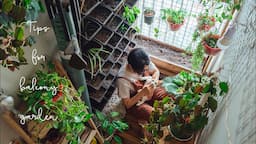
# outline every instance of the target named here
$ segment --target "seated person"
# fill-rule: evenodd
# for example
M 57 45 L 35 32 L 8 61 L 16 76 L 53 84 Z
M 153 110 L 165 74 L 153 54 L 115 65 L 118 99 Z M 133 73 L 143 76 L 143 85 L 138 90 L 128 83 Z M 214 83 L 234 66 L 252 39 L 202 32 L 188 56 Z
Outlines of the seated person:
M 143 49 L 138 48 L 132 50 L 129 54 L 126 62 L 121 68 L 118 75 L 117 82 L 118 94 L 121 99 L 128 113 L 135 116 L 139 120 L 144 121 L 148 121 L 151 113 L 153 109 L 152 105 L 153 105 L 154 100 L 160 100 L 167 95 L 166 91 L 162 88 L 155 85 L 158 83 L 160 73 L 156 66 L 150 61 L 149 57 Z M 138 105 L 138 104 L 142 99 L 146 99 L 145 103 Z

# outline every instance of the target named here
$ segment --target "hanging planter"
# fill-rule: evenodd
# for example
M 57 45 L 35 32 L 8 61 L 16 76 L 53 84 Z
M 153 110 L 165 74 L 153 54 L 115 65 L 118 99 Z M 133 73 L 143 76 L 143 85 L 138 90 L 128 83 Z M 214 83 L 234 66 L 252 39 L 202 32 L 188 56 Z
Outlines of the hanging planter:
M 215 24 L 215 20 L 214 16 L 208 16 L 208 13 L 204 13 L 206 14 L 200 14 L 200 16 L 198 18 L 198 28 L 201 32 L 202 31 L 208 32 Z
M 170 30 L 174 31 L 178 31 L 184 23 L 184 21 L 180 24 L 178 24 L 171 22 L 172 21 L 168 19 L 167 21 L 169 25 Z
M 207 35 L 203 38 L 203 39 L 201 43 L 203 45 L 205 53 L 209 55 L 212 55 L 213 56 L 218 54 L 221 50 L 221 49 L 217 47 L 217 42 L 220 37 L 219 35 L 213 34 L 209 34 Z
M 167 21 L 169 25 L 170 30 L 174 31 L 178 31 L 184 23 L 185 19 L 185 17 L 186 13 L 182 10 L 173 10 L 168 8 L 166 9 L 161 9 L 161 13 L 162 17 L 163 20 L 167 20 Z
M 155 14 L 155 11 L 153 10 L 154 9 L 148 8 L 144 10 L 144 22 L 149 25 L 153 23 L 154 18 Z

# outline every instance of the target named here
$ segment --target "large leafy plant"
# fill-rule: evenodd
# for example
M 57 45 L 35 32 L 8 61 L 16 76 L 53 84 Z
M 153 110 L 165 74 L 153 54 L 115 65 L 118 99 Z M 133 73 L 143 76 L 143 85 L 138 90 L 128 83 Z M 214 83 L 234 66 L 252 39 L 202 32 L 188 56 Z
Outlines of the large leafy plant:
M 140 10 L 135 6 L 134 6 L 131 8 L 130 8 L 127 6 L 124 7 L 123 18 L 125 18 L 129 24 L 133 24 L 135 21 L 140 12 Z
M 219 81 L 215 74 L 209 77 L 206 75 L 198 75 L 193 73 L 185 72 L 181 72 L 174 77 L 168 77 L 163 80 L 163 86 L 170 95 L 159 102 L 155 100 L 154 106 L 154 110 L 151 115 L 150 121 L 146 128 L 152 133 L 155 138 L 160 138 L 163 136 L 162 127 L 165 126 L 170 126 L 172 133 L 176 136 L 180 138 L 187 138 L 197 131 L 201 129 L 208 123 L 208 119 L 207 115 L 209 111 L 215 112 L 217 108 L 217 96 L 222 95 L 228 92 L 228 84 L 225 82 Z M 167 136 L 166 139 L 170 139 L 170 136 Z M 158 139 L 153 139 L 157 142 Z
M 166 9 L 161 9 L 161 13 L 163 21 L 164 20 L 166 20 L 171 23 L 178 24 L 182 24 L 184 21 L 186 15 L 185 11 L 181 10 L 175 10 L 168 8 Z
M 26 36 L 24 30 L 25 32 L 25 26 L 26 22 L 30 20 L 34 20 L 38 17 L 38 13 L 44 11 L 42 4 L 39 0 L 4 0 L 1 2 L 0 19 L 0 62 L 3 67 L 7 67 L 9 69 L 13 71 L 16 69 L 18 69 L 20 65 L 24 65 L 27 64 L 27 60 L 24 56 L 24 47 L 28 46 L 32 46 L 35 42 L 35 39 L 30 35 Z
M 53 115 L 57 117 L 57 121 L 53 121 L 52 126 L 62 132 L 66 134 L 66 138 L 73 144 L 79 144 L 80 140 L 79 136 L 85 128 L 85 122 L 89 120 L 92 114 L 87 113 L 87 107 L 83 101 L 81 101 L 79 97 L 84 89 L 84 87 L 82 87 L 77 91 L 71 86 L 71 82 L 67 78 L 59 76 L 56 72 L 45 72 L 40 70 L 36 72 L 36 83 L 37 87 L 47 87 L 52 88 L 57 87 L 57 92 L 54 96 L 52 92 L 45 89 L 34 91 L 28 89 L 23 91 L 18 94 L 26 102 L 27 108 L 27 113 L 32 113 L 36 114 L 38 109 L 41 108 L 43 109 L 43 115 Z
M 123 131 L 128 129 L 128 124 L 122 121 L 117 119 L 117 118 L 119 115 L 119 113 L 117 112 L 111 112 L 110 115 L 106 115 L 99 111 L 96 111 L 96 116 L 101 126 L 100 125 L 100 130 L 102 130 L 102 134 L 108 137 L 103 139 L 105 139 L 104 144 L 110 144 L 112 142 L 112 138 L 118 144 L 122 144 L 122 141 L 120 137 L 114 134 L 119 131 L 119 132 L 123 132 Z

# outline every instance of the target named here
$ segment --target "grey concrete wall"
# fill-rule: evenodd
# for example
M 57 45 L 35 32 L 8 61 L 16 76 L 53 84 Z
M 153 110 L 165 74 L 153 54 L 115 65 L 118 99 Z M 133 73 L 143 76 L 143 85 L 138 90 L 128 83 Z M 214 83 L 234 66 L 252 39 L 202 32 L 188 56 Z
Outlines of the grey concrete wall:
M 199 143 L 202 144 L 256 144 L 256 0 L 244 0 L 242 8 L 235 23 L 236 23 L 236 30 L 233 37 L 231 42 L 228 48 L 224 51 L 220 66 L 224 68 L 220 74 L 220 78 L 229 82 L 230 86 L 230 90 L 223 100 L 219 105 L 219 108 L 213 120 L 210 121 L 208 125 L 204 130 L 200 139 Z

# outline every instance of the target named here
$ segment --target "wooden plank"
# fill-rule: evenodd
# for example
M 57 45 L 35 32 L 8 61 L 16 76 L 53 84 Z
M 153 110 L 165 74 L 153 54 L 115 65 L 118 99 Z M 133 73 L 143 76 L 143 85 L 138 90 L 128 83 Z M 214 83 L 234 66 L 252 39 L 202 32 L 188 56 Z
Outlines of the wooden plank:
M 89 135 L 84 143 L 85 144 L 90 144 L 93 138 L 96 136 L 97 132 L 96 130 L 91 130 L 93 131 L 90 131 Z
M 81 142 L 84 143 L 89 135 L 91 131 L 91 129 L 87 127 L 82 134 L 80 138 Z
M 45 121 L 44 124 L 45 122 L 44 126 L 39 133 L 38 136 L 39 139 L 43 139 L 48 133 L 52 127 L 51 123 L 52 125 L 52 121 Z
M 22 137 L 24 141 L 28 144 L 35 144 L 35 143 L 27 134 L 20 126 L 21 125 L 18 125 L 11 115 L 11 112 L 4 112 L 2 115 L 3 120 L 16 132 L 17 132 L 18 135 Z

